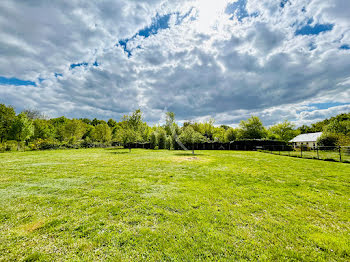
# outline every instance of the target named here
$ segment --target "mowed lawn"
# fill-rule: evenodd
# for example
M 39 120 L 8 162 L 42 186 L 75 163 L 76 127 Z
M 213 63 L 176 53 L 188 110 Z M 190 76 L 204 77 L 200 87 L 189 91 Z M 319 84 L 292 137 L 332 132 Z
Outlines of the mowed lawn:
M 256 152 L 228 151 L 198 151 L 195 157 L 183 151 L 172 151 L 134 150 L 130 153 L 123 149 L 86 149 L 11 153 L 0 153 L 0 261 L 145 261 L 193 261 L 204 260 L 223 261 L 242 260 L 265 261 L 350 261 L 350 164 L 293 158 Z

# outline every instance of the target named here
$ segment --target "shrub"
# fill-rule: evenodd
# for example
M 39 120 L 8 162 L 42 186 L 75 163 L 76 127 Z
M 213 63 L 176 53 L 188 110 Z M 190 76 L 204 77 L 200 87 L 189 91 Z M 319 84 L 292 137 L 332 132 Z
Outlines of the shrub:
M 4 147 L 5 151 L 16 151 L 18 147 L 18 142 L 13 140 L 8 140 L 10 141 L 6 141 L 4 144 Z
M 339 138 L 337 134 L 331 133 L 324 133 L 318 138 L 317 143 L 317 145 L 321 147 L 335 147 L 338 143 Z
M 37 139 L 30 145 L 31 149 L 36 150 L 41 150 L 56 149 L 60 148 L 60 144 L 57 140 L 53 139 Z

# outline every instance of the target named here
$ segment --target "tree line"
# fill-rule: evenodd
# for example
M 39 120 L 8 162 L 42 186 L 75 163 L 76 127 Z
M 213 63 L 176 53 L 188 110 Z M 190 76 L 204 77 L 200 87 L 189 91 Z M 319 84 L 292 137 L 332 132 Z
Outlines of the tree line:
M 77 119 L 70 119 L 63 116 L 49 119 L 36 110 L 26 110 L 17 114 L 12 106 L 0 105 L 0 145 L 7 150 L 24 148 L 37 149 L 52 149 L 64 147 L 70 148 L 87 147 L 100 147 L 113 145 L 120 145 L 127 146 L 133 143 L 151 143 L 152 148 L 159 149 L 173 149 L 176 142 L 187 144 L 206 142 L 219 142 L 223 143 L 237 140 L 252 139 L 259 139 L 278 140 L 287 142 L 297 135 L 302 133 L 324 131 L 323 139 L 327 139 L 339 144 L 350 144 L 350 114 L 344 114 L 307 126 L 296 128 L 289 120 L 279 123 L 268 128 L 264 127 L 261 121 L 257 116 L 253 116 L 246 120 L 242 120 L 236 129 L 226 125 L 214 126 L 214 119 L 204 122 L 195 122 L 189 121 L 180 126 L 175 122 L 175 114 L 171 112 L 166 113 L 166 121 L 164 125 L 149 126 L 143 119 L 142 111 L 138 109 L 129 115 L 125 115 L 119 122 L 113 119 L 105 120 L 83 118 Z

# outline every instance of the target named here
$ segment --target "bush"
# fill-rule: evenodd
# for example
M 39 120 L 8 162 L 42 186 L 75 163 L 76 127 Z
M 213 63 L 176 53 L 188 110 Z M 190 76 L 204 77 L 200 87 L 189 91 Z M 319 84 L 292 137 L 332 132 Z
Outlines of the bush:
M 8 140 L 10 141 L 6 141 L 4 144 L 5 151 L 16 151 L 18 147 L 18 142 L 13 140 Z
M 317 144 L 318 146 L 323 147 L 334 147 L 338 144 L 339 138 L 340 137 L 336 134 L 334 133 L 323 133 L 319 139 L 318 137 Z
M 30 145 L 31 149 L 36 150 L 43 150 L 56 149 L 60 148 L 60 144 L 57 140 L 51 139 L 37 139 Z
M 306 145 L 299 145 L 297 146 L 296 147 L 296 151 L 302 151 L 300 150 L 305 151 L 310 151 L 311 149 Z

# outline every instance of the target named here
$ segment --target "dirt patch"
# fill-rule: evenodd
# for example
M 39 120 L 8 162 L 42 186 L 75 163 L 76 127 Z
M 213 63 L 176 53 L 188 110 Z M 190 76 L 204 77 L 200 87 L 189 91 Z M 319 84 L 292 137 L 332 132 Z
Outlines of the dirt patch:
M 193 156 L 191 157 L 177 157 L 172 160 L 176 162 L 192 161 L 199 161 L 203 160 L 197 157 Z
M 34 231 L 39 229 L 44 225 L 44 221 L 43 220 L 39 220 L 39 221 L 32 222 L 28 224 L 24 225 L 22 225 L 16 230 L 22 235 L 23 235 L 34 232 Z

